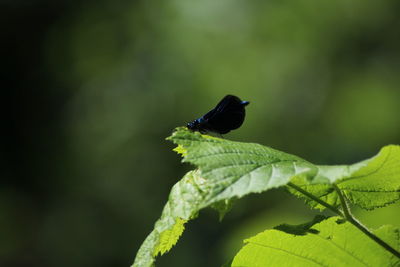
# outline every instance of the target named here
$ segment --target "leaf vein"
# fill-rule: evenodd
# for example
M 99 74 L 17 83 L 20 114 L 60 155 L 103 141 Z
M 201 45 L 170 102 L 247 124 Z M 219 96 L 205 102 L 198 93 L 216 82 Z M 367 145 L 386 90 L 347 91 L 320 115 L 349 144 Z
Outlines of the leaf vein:
M 249 242 L 249 244 L 252 244 L 260 246 L 267 248 L 273 249 L 287 253 L 287 254 L 301 258 L 314 263 L 321 266 L 325 266 L 328 267 L 328 265 L 326 265 L 313 259 L 305 257 L 305 256 L 297 254 L 291 251 L 280 248 L 275 247 L 266 245 L 264 244 L 253 242 Z
M 364 189 L 360 189 L 344 188 L 340 188 L 343 190 L 359 192 L 365 192 L 382 193 L 393 193 L 400 192 L 400 188 L 399 190 L 383 190 L 385 189 L 380 190 L 372 189 L 373 190 Z
M 338 248 L 347 254 L 355 259 L 361 263 L 365 266 L 369 266 L 368 264 L 363 261 L 359 258 L 352 254 L 343 247 L 338 244 L 331 239 L 329 240 L 320 236 L 321 235 L 314 235 L 317 237 L 325 241 L 326 241 L 331 244 Z
M 225 165 L 215 168 L 210 169 L 212 170 L 206 171 L 202 171 L 202 174 L 205 175 L 209 173 L 214 172 L 216 170 L 217 170 L 225 168 L 241 166 L 254 165 L 259 165 L 256 163 L 244 163 L 242 164 L 235 164 Z
M 344 183 L 351 180 L 360 178 L 371 175 L 379 171 L 385 164 L 389 158 L 389 157 L 392 152 L 392 148 L 390 148 L 390 149 L 382 163 L 379 167 L 369 173 L 357 176 L 353 176 L 348 178 L 346 178 L 338 182 L 337 184 Z
M 193 157 L 193 160 L 196 160 L 208 157 L 225 155 L 228 154 L 233 154 L 250 155 L 254 155 L 267 158 L 279 159 L 280 158 L 273 157 L 265 153 L 266 154 L 260 154 L 252 152 L 246 151 L 223 151 L 225 152 L 212 153 L 204 155 Z M 289 161 L 296 161 L 294 160 L 286 160 Z

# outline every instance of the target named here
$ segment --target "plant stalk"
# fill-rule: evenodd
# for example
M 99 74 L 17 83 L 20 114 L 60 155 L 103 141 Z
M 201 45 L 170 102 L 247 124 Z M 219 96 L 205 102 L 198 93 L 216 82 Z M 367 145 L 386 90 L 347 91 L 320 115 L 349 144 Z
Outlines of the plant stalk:
M 336 214 L 342 217 L 352 224 L 378 244 L 386 250 L 398 258 L 400 258 L 400 252 L 396 250 L 369 230 L 368 228 L 361 223 L 352 215 L 346 199 L 341 190 L 336 186 L 338 185 L 333 184 L 334 189 L 338 195 L 343 211 L 341 211 L 335 207 L 315 196 L 307 191 L 296 185 L 292 183 L 288 183 L 287 186 L 291 187 L 297 191 L 308 197 L 313 200 L 330 210 Z
M 348 205 L 347 199 L 345 197 L 342 193 L 342 191 L 336 186 L 338 185 L 333 184 L 333 187 L 338 195 L 340 200 L 344 216 L 344 218 L 356 227 L 373 240 L 385 249 L 394 255 L 398 258 L 400 258 L 400 252 L 396 250 L 369 230 L 369 229 L 356 219 L 352 214 Z
M 342 217 L 344 217 L 343 213 L 340 210 L 333 206 L 329 204 L 317 197 L 307 191 L 296 185 L 290 182 L 286 185 L 291 187 L 293 187 L 292 188 L 306 196 L 318 203 L 330 210 L 336 214 Z

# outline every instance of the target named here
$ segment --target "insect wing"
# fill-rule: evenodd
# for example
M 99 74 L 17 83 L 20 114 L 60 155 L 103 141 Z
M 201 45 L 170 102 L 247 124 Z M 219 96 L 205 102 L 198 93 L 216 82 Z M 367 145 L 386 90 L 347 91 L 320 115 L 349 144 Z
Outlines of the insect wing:
M 245 110 L 241 100 L 237 97 L 230 95 L 228 95 L 222 99 L 214 109 L 207 113 L 204 117 L 207 121 L 208 127 L 210 130 L 224 134 L 231 130 L 239 128 L 242 124 L 244 120 L 245 114 Z
M 211 120 L 216 116 L 220 116 L 222 112 L 223 113 L 230 110 L 235 109 L 235 107 L 239 106 L 241 102 L 239 98 L 235 96 L 229 95 L 227 95 L 220 101 L 214 109 L 210 111 L 202 117 L 206 120 Z
M 219 112 L 223 112 L 229 109 L 235 108 L 236 107 L 240 105 L 241 101 L 238 97 L 231 95 L 227 95 L 218 103 L 215 109 Z

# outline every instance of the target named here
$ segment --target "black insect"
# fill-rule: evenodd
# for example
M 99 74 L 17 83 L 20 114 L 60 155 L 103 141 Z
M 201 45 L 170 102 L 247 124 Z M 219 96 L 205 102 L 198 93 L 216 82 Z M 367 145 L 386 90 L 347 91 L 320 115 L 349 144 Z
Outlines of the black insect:
M 250 103 L 247 101 L 241 101 L 238 97 L 231 95 L 227 95 L 218 103 L 216 107 L 201 117 L 187 124 L 188 128 L 193 131 L 198 131 L 202 133 L 209 132 L 207 131 L 214 132 L 221 134 L 225 134 L 232 130 L 239 128 L 242 124 L 244 120 L 245 116 L 245 106 Z

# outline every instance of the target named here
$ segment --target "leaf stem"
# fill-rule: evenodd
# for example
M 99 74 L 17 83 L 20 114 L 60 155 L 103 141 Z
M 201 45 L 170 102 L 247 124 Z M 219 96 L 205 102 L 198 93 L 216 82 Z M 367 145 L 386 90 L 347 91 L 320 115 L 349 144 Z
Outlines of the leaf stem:
M 316 202 L 320 204 L 333 212 L 338 215 L 342 217 L 344 217 L 343 213 L 340 210 L 333 206 L 329 204 L 317 197 L 307 191 L 296 185 L 290 182 L 286 185 L 289 186 L 301 193 L 310 198 Z
M 337 185 L 333 184 L 334 189 L 338 195 L 340 200 L 343 212 L 344 218 L 352 224 L 369 237 L 389 252 L 391 253 L 398 258 L 400 258 L 400 252 L 396 250 L 369 230 L 369 229 L 356 219 L 351 213 L 347 200 L 340 189 L 339 189 Z
M 386 250 L 398 258 L 400 258 L 400 252 L 396 250 L 384 241 L 374 234 L 365 226 L 356 219 L 351 213 L 347 200 L 340 189 L 334 184 L 332 185 L 334 189 L 338 195 L 341 205 L 343 212 L 312 194 L 311 193 L 292 183 L 288 183 L 287 186 L 291 187 L 297 191 L 301 193 L 318 203 L 340 216 L 344 218 L 377 243 L 381 246 Z
M 347 200 L 342 193 L 342 192 L 336 184 L 332 184 L 332 186 L 338 195 L 339 199 L 341 203 L 341 205 L 343 212 L 344 218 L 349 221 L 350 221 L 354 218 L 351 213 L 348 204 Z

